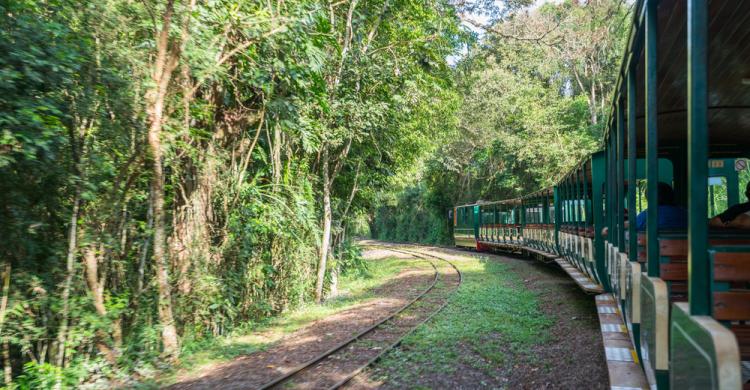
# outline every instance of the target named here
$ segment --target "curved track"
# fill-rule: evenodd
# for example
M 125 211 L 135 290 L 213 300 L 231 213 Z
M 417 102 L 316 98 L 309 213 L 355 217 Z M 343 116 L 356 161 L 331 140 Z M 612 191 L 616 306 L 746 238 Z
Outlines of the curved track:
M 282 376 L 262 385 L 260 389 L 284 388 L 317 389 L 321 388 L 336 389 L 344 385 L 387 352 L 398 345 L 409 334 L 420 325 L 427 321 L 444 308 L 448 302 L 448 297 L 459 288 L 462 281 L 462 274 L 454 264 L 449 261 L 436 256 L 401 248 L 397 249 L 381 245 L 370 245 L 370 247 L 383 249 L 394 252 L 408 254 L 417 258 L 429 261 L 435 270 L 435 276 L 429 287 L 412 300 L 392 314 L 344 342 L 294 368 Z M 442 279 L 442 283 L 437 282 Z

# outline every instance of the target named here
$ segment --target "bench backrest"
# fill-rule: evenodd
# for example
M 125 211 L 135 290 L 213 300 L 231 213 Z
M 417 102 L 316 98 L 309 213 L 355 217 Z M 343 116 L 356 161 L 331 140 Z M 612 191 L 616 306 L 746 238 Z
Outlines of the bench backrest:
M 712 284 L 713 314 L 716 319 L 722 321 L 750 321 L 750 289 L 748 289 L 750 281 L 750 246 L 722 246 L 712 248 L 709 257 L 714 264 L 713 271 L 714 284 Z

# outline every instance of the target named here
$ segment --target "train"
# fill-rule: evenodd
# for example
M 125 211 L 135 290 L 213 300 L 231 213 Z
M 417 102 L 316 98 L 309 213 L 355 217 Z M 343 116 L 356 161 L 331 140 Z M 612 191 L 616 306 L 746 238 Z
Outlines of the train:
M 600 148 L 558 179 L 555 185 L 516 198 L 460 205 L 449 211 L 455 245 L 482 251 L 510 251 L 559 264 L 585 292 L 595 295 L 612 388 L 691 389 L 750 389 L 750 229 L 709 226 L 709 220 L 733 205 L 750 205 L 739 198 L 741 192 L 750 197 L 747 168 L 750 146 L 750 1 L 668 0 L 638 0 L 634 3 L 630 30 Z M 670 218 L 679 218 L 680 209 L 684 211 L 684 221 L 670 222 Z

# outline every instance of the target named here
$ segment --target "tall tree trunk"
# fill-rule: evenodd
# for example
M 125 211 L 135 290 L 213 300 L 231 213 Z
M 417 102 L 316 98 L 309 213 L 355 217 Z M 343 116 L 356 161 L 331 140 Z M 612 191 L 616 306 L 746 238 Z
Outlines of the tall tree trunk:
M 2 297 L 0 301 L 0 336 L 2 335 L 9 297 L 10 284 L 11 262 L 6 262 L 3 270 L 2 277 L 3 282 L 2 293 Z
M 332 215 L 331 206 L 331 183 L 329 163 L 329 156 L 328 145 L 324 145 L 322 157 L 323 201 L 323 228 L 318 269 L 315 296 L 316 302 L 320 303 L 322 299 L 324 282 L 331 236 Z
M 169 281 L 168 263 L 165 254 L 165 242 L 166 234 L 164 204 L 164 189 L 163 184 L 164 180 L 163 169 L 161 161 L 162 157 L 160 139 L 162 106 L 158 103 L 154 109 L 160 113 L 153 123 L 149 131 L 149 142 L 153 160 L 151 189 L 152 193 L 152 205 L 154 216 L 154 234 L 153 253 L 158 289 L 158 314 L 162 329 L 162 339 L 165 355 L 173 356 L 177 353 L 178 343 L 172 308 L 171 287 Z
M 149 126 L 148 137 L 149 150 L 152 160 L 151 198 L 154 220 L 153 254 L 158 290 L 158 315 L 162 330 L 163 353 L 168 357 L 175 357 L 178 351 L 178 338 L 173 314 L 168 265 L 165 248 L 166 241 L 164 175 L 163 171 L 161 137 L 163 122 L 164 103 L 173 70 L 177 61 L 177 54 L 171 51 L 169 45 L 169 34 L 174 7 L 174 1 L 170 0 L 167 4 L 162 21 L 162 28 L 157 35 L 157 52 L 152 71 L 153 86 L 146 94 L 148 121 Z
M 4 368 L 4 385 L 8 388 L 13 388 L 10 386 L 12 383 L 12 369 L 10 357 L 9 347 L 9 343 L 7 337 L 3 337 L 2 342 L 2 353 Z
M 137 283 L 136 296 L 140 296 L 142 292 L 144 287 L 145 267 L 146 259 L 148 255 L 151 236 L 151 231 L 153 228 L 153 211 L 151 198 L 152 194 L 149 194 L 149 204 L 147 212 L 147 234 L 144 240 L 141 251 L 140 256 L 138 268 L 138 276 Z
M 173 232 L 169 240 L 170 255 L 176 274 L 177 290 L 183 297 L 192 291 L 191 269 L 196 261 L 212 261 L 210 248 L 211 238 L 210 228 L 212 221 L 213 210 L 212 205 L 212 191 L 216 183 L 217 172 L 213 149 L 210 145 L 204 154 L 198 158 L 202 168 L 191 167 L 191 175 L 195 177 L 194 183 L 179 187 L 182 194 L 179 198 L 186 202 L 175 209 Z
M 79 183 L 74 198 L 73 206 L 70 219 L 70 224 L 68 232 L 68 247 L 66 261 L 66 272 L 63 284 L 62 301 L 61 320 L 57 336 L 57 354 L 55 364 L 60 367 L 63 365 L 65 353 L 68 329 L 70 292 L 75 269 L 75 261 L 77 249 L 77 226 L 80 204 L 80 185 Z
M 70 306 L 70 292 L 75 269 L 75 261 L 77 249 L 77 224 L 79 213 L 81 188 L 80 179 L 77 186 L 72 209 L 68 234 L 68 248 L 66 260 L 66 272 L 64 282 L 63 281 L 61 320 L 57 336 L 57 351 L 55 363 L 58 367 L 63 367 L 65 362 L 65 354 L 67 338 Z M 62 375 L 57 375 L 56 382 L 54 388 L 56 390 L 61 388 L 62 384 Z
M 93 297 L 93 301 L 96 312 L 101 317 L 107 317 L 107 312 L 104 300 L 104 282 L 99 280 L 98 271 L 99 258 L 94 248 L 88 245 L 84 250 L 83 257 L 86 270 L 86 280 Z M 116 363 L 118 353 L 107 345 L 107 341 L 108 335 L 102 330 L 98 330 L 96 333 L 98 340 L 96 344 L 97 348 L 112 366 Z M 112 331 L 114 335 L 121 334 L 119 321 L 113 324 Z
M 8 338 L 2 333 L 9 297 L 10 286 L 11 262 L 6 262 L 3 272 L 3 281 L 2 298 L 0 301 L 0 338 L 2 341 L 2 353 L 4 373 L 4 385 L 9 388 L 12 381 L 12 368 L 10 358 Z
M 271 150 L 271 154 L 273 165 L 273 175 L 274 191 L 277 192 L 279 191 L 279 185 L 281 181 L 282 164 L 281 159 L 281 155 L 282 137 L 280 125 L 277 122 L 274 126 L 274 132 L 272 146 Z

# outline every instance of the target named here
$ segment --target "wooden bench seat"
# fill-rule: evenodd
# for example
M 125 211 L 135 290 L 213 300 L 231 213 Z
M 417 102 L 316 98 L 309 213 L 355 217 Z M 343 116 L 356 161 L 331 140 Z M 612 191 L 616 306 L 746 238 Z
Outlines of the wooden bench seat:
M 750 318 L 750 289 L 747 288 L 750 281 L 750 248 L 746 246 L 737 247 L 725 246 L 712 248 L 710 256 L 714 264 L 713 303 L 713 317 L 729 326 L 737 340 L 741 360 L 750 361 Z
M 741 360 L 746 361 L 750 361 L 750 325 L 733 325 L 731 328 L 737 339 L 740 351 Z
M 687 232 L 678 230 L 665 230 L 659 232 L 659 251 L 660 257 L 667 257 L 672 261 L 684 260 L 686 263 L 688 250 Z M 750 244 L 750 231 L 746 230 L 732 229 L 711 229 L 709 232 L 709 245 L 713 246 L 722 245 L 746 245 Z M 637 237 L 638 243 L 638 262 L 646 263 L 646 253 L 647 237 L 645 232 L 639 232 Z

